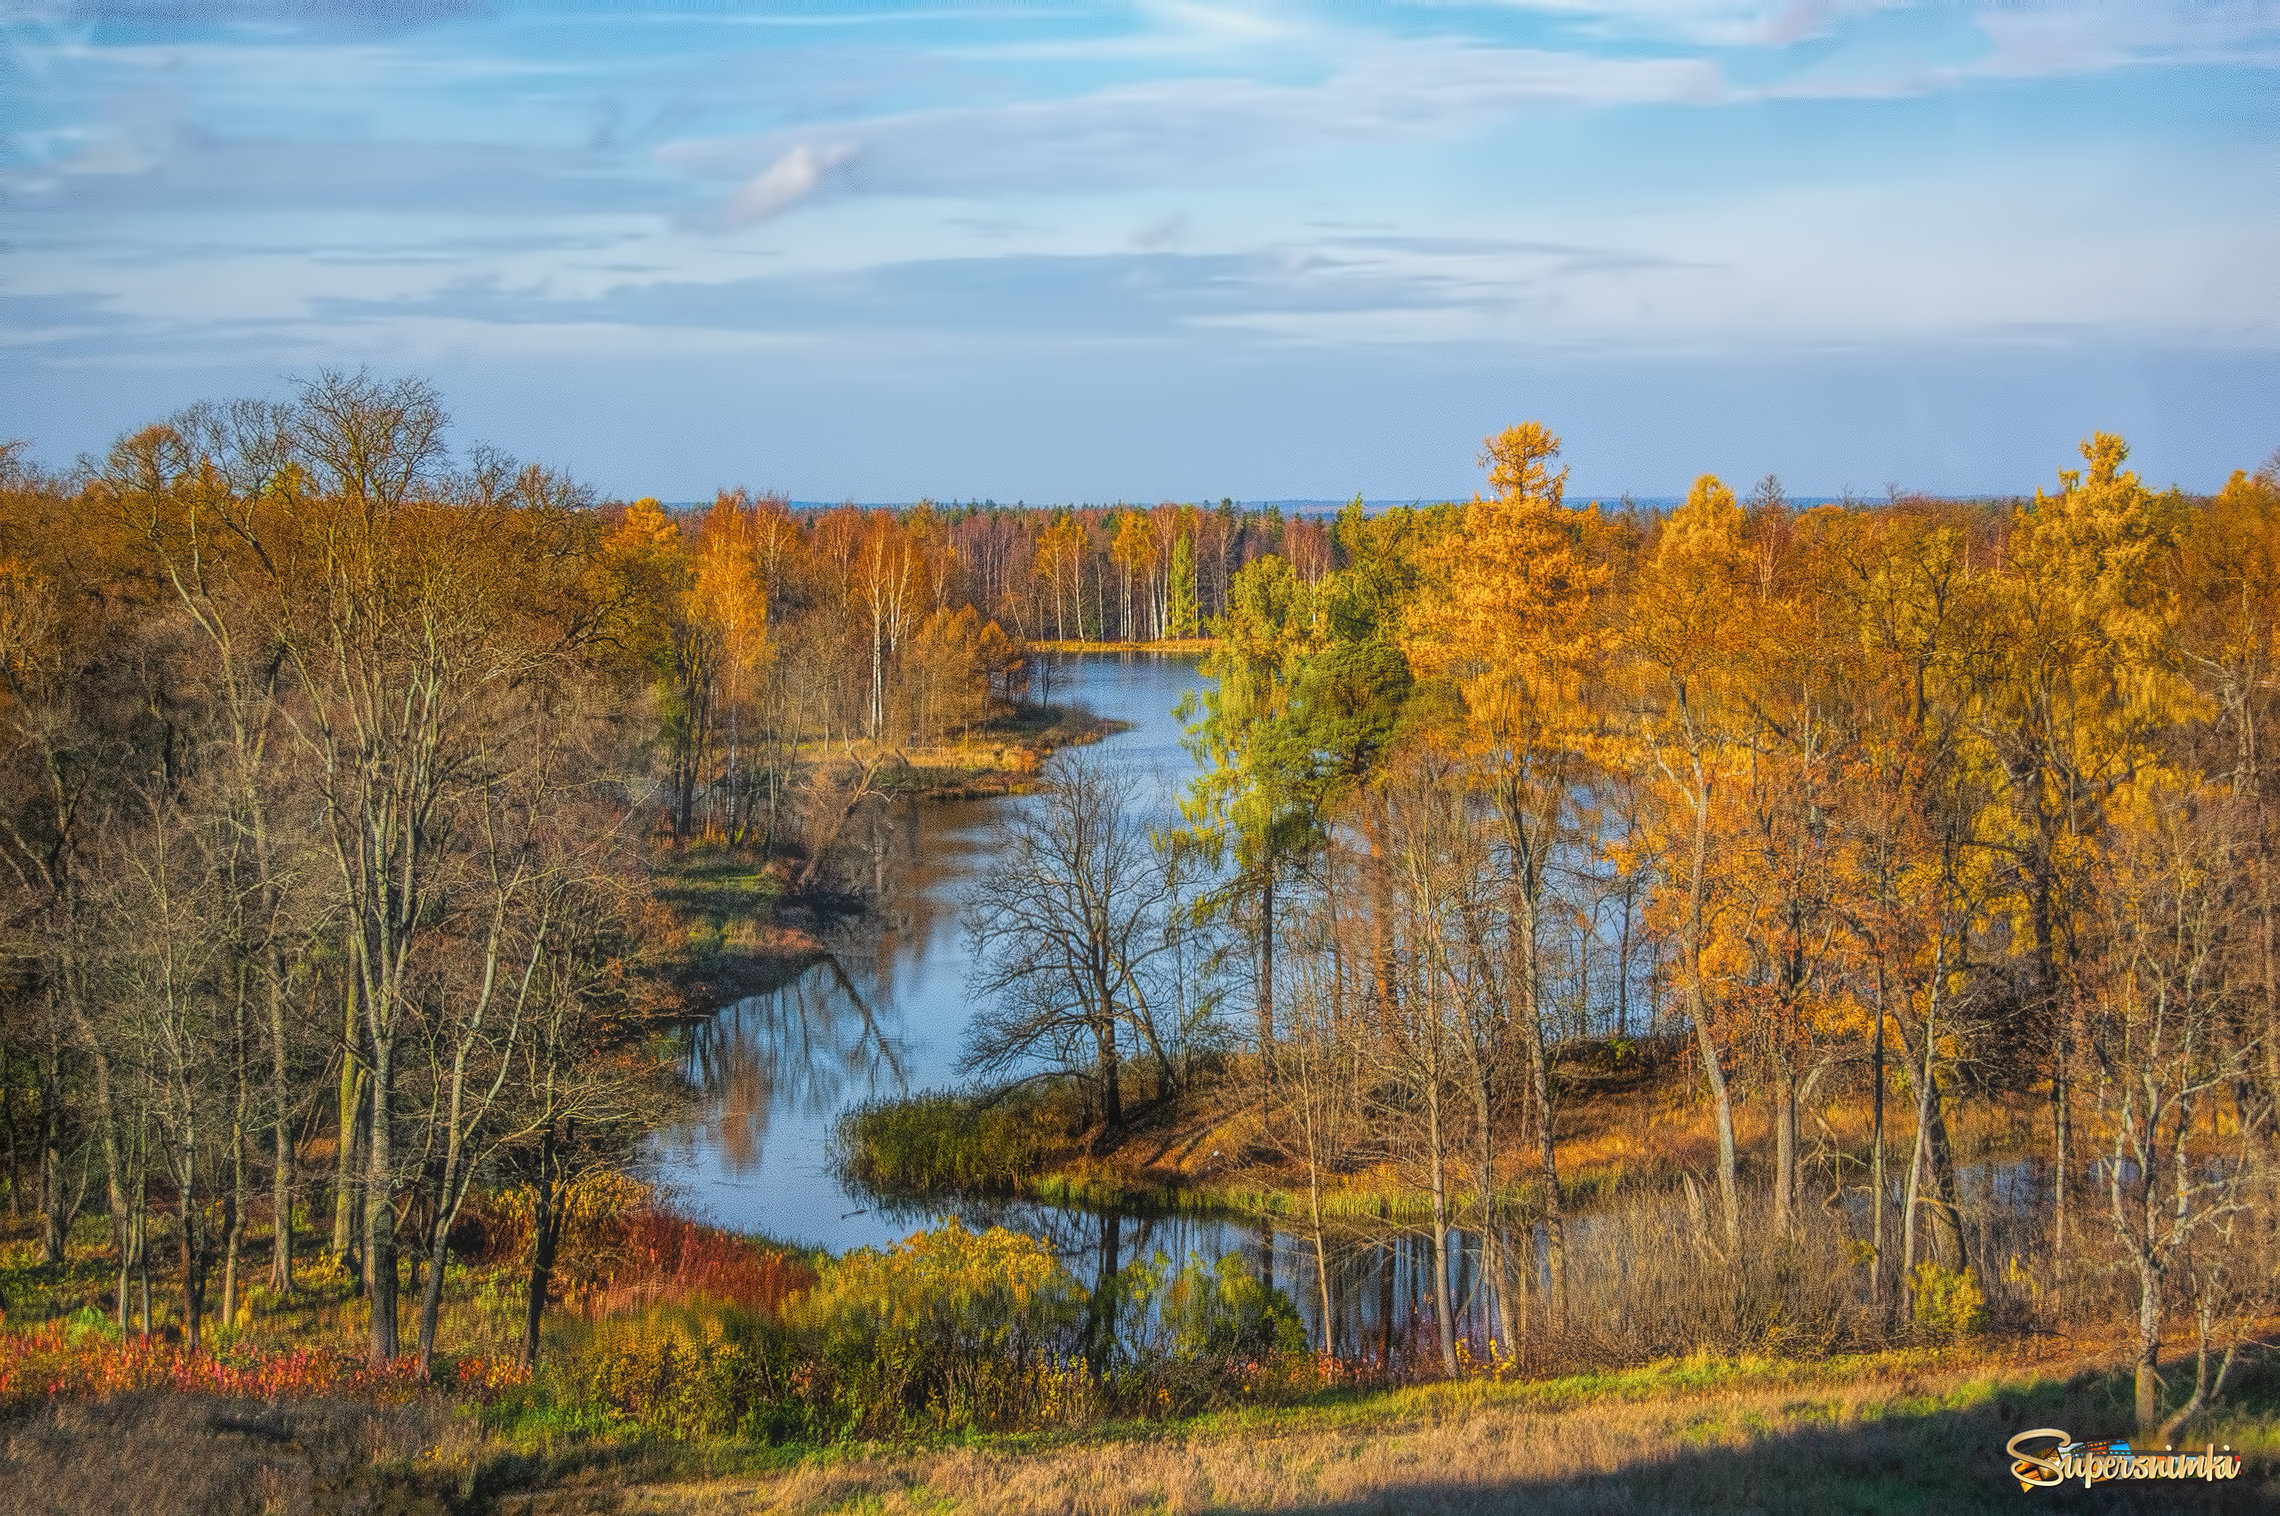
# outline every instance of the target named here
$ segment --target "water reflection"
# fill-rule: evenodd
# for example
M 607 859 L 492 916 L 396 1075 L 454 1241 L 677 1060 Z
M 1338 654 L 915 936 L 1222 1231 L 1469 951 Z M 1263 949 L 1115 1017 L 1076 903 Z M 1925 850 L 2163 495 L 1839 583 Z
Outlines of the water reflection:
M 884 1025 L 873 1006 L 880 1002 L 855 981 L 836 955 L 783 989 L 742 999 L 692 1030 L 687 1057 L 688 1076 L 703 1100 L 703 1130 L 723 1170 L 740 1177 L 760 1168 L 771 1121 L 780 1114 L 819 1117 L 880 1093 L 897 1094 L 906 1088 L 910 1048 L 899 1027 Z
M 688 1035 L 687 1072 L 704 1098 L 697 1119 L 660 1139 L 655 1155 L 660 1177 L 702 1213 L 739 1228 L 835 1250 L 894 1241 L 930 1218 L 880 1210 L 842 1187 L 828 1160 L 838 1115 L 859 1100 L 958 1083 L 956 1065 L 973 1007 L 966 991 L 971 965 L 959 919 L 967 887 L 986 861 L 1004 808 L 1028 802 L 1002 799 L 869 807 L 853 826 L 853 865 L 874 906 L 859 922 L 802 921 L 826 939 L 831 953 L 784 989 L 739 1002 Z M 1191 771 L 1171 709 L 1199 682 L 1192 661 L 1139 654 L 1054 660 L 1054 697 L 1131 726 L 1097 749 L 1103 762 L 1163 782 L 1166 796 Z

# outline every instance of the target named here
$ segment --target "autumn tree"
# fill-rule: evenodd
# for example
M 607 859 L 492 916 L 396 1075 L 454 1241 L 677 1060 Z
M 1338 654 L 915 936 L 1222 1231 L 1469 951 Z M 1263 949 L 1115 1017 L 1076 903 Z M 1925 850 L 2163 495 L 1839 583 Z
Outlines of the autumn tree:
M 1419 551 L 1420 590 L 1411 604 L 1406 652 L 1420 679 L 1447 681 L 1457 691 L 1462 715 L 1450 738 L 1500 826 L 1501 913 L 1505 924 L 1501 961 L 1480 963 L 1481 982 L 1502 1013 L 1494 1025 L 1516 1025 L 1528 1058 L 1555 1281 L 1564 1265 L 1553 1096 L 1547 1053 L 1544 934 L 1552 856 L 1570 830 L 1574 794 L 1605 747 L 1602 722 L 1588 696 L 1605 646 L 1593 599 L 1608 577 L 1583 551 L 1586 518 L 1564 508 L 1565 469 L 1553 471 L 1560 440 L 1531 421 L 1489 438 L 1482 458 L 1496 495 L 1469 504 L 1455 530 Z M 1487 1131 L 1489 1056 L 1477 1073 L 1481 1128 Z
M 2012 882 L 2009 911 L 2021 940 L 2029 943 L 2034 1002 L 2055 1034 L 2052 1058 L 2057 1247 L 2063 1256 L 2068 1222 L 2070 1091 L 2085 1004 L 2073 980 L 2077 914 L 2089 900 L 2110 798 L 2159 761 L 2159 733 L 2193 712 L 2193 691 L 2180 676 L 2173 641 L 2178 606 L 2164 567 L 2178 528 L 2179 502 L 2156 496 L 2122 466 L 2129 450 L 2119 437 L 2099 432 L 2081 446 L 2087 470 L 2061 471 L 2058 494 L 2038 493 L 2009 523 L 1998 607 L 2004 631 L 1977 710 L 1978 751 L 2002 790 L 1992 838 Z
M 1719 905 L 1712 823 L 1724 789 L 1745 775 L 1754 740 L 1753 721 L 1736 688 L 1738 645 L 1755 592 L 1741 509 L 1717 477 L 1704 474 L 1663 527 L 1630 600 L 1624 645 L 1631 737 L 1655 807 L 1652 827 L 1665 870 L 1662 906 L 1677 942 L 1679 984 L 1711 1096 L 1718 1140 L 1718 1177 L 1728 1246 L 1739 1244 L 1740 1215 L 1732 1102 L 1714 1014 L 1710 939 Z

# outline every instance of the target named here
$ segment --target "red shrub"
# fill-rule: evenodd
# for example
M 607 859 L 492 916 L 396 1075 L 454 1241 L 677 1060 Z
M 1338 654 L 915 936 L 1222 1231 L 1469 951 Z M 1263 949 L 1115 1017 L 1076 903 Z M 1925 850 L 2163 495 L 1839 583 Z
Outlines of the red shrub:
M 98 1399 L 135 1390 L 158 1388 L 249 1398 L 343 1394 L 387 1401 L 404 1401 L 432 1382 L 409 1355 L 378 1366 L 352 1353 L 304 1348 L 274 1351 L 235 1347 L 193 1356 L 174 1343 L 130 1338 L 120 1343 L 57 1321 L 22 1333 L 0 1330 L 0 1408 L 49 1398 Z M 461 1360 L 455 1373 L 459 1386 L 468 1392 L 494 1392 L 524 1377 L 510 1362 L 479 1359 Z
M 615 1266 L 575 1302 L 589 1321 L 655 1303 L 725 1305 L 776 1315 L 788 1299 L 814 1286 L 817 1276 L 804 1260 L 645 1205 L 625 1216 L 614 1248 Z

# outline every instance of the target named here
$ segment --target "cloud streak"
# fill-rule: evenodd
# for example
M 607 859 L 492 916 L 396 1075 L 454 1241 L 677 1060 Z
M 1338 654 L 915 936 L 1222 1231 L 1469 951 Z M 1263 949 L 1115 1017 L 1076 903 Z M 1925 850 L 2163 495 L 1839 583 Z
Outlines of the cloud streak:
M 1314 84 L 1279 84 L 1244 78 L 1180 78 L 1116 85 L 1073 96 L 975 107 L 955 106 L 877 115 L 843 128 L 862 155 L 849 187 L 873 193 L 913 195 L 1095 193 L 1178 184 L 1199 177 L 1221 177 L 1327 147 L 1450 139 L 1478 132 L 1487 119 L 1530 107 L 1718 101 L 1728 93 L 1716 63 L 1695 59 L 1602 59 L 1530 49 L 1488 48 L 1440 40 L 1419 40 L 1378 47 Z M 795 130 L 675 142 L 658 150 L 659 161 L 698 177 L 746 179 L 721 207 L 724 217 L 746 188 L 780 173 L 787 184 L 805 178 L 804 132 Z
M 749 226 L 780 216 L 813 197 L 832 174 L 855 156 L 855 148 L 841 143 L 818 148 L 802 143 L 793 146 L 768 166 L 739 185 L 712 211 L 688 219 L 701 229 L 726 231 Z

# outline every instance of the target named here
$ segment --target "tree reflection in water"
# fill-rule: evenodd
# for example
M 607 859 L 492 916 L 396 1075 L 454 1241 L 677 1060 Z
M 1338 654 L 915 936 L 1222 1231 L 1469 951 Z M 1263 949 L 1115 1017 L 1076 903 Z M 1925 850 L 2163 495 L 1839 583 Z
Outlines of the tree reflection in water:
M 959 1198 L 916 1203 L 866 1194 L 876 1218 L 891 1223 L 900 1236 L 954 1217 L 973 1230 L 1001 1226 L 1033 1236 L 1050 1246 L 1075 1278 L 1097 1294 L 1119 1270 L 1161 1255 L 1174 1270 L 1192 1259 L 1208 1267 L 1234 1253 L 1250 1271 L 1287 1292 L 1314 1347 L 1381 1364 L 1406 1360 L 1421 1351 L 1431 1358 L 1432 1251 L 1428 1234 L 1413 1228 L 1355 1226 L 1325 1240 L 1331 1271 L 1331 1320 L 1324 1323 L 1312 1238 L 1278 1230 L 1262 1220 L 1181 1212 L 1093 1211 L 1022 1199 Z M 1455 1229 L 1449 1238 L 1450 1280 L 1459 1334 L 1486 1349 L 1494 1312 L 1480 1273 L 1477 1236 Z M 1149 1324 L 1124 1321 L 1126 1332 Z
M 771 1117 L 781 1114 L 822 1115 L 874 1094 L 899 1094 L 906 1088 L 907 1040 L 883 1025 L 874 1011 L 875 997 L 865 993 L 835 954 L 781 989 L 741 1000 L 691 1030 L 686 1073 L 703 1100 L 702 1131 L 726 1172 L 741 1175 L 758 1169 Z

